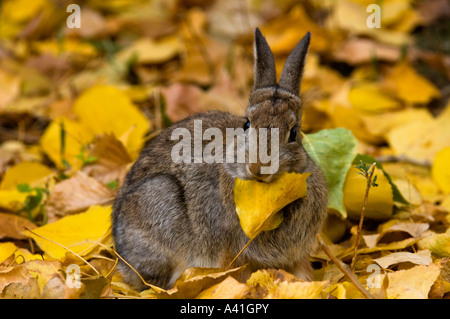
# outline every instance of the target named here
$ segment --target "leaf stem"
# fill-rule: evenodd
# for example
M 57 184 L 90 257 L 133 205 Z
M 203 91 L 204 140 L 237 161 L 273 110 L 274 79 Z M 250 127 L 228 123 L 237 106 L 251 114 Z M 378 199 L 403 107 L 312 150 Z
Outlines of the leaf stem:
M 372 185 L 372 181 L 375 170 L 376 163 L 373 163 L 368 170 L 364 173 L 364 177 L 367 179 L 366 188 L 365 192 L 363 205 L 360 218 L 356 236 L 356 238 L 353 255 L 351 265 L 351 270 L 354 271 L 354 269 L 356 262 L 356 256 L 358 245 L 359 247 L 360 235 L 364 219 L 365 213 L 366 208 L 368 200 L 369 192 Z
M 318 240 L 321 248 L 334 263 L 346 276 L 355 286 L 363 295 L 365 298 L 370 299 L 375 299 L 373 295 L 368 291 L 365 289 L 352 272 L 347 269 L 346 265 L 335 257 L 329 248 L 320 236 L 318 233 L 317 238 Z

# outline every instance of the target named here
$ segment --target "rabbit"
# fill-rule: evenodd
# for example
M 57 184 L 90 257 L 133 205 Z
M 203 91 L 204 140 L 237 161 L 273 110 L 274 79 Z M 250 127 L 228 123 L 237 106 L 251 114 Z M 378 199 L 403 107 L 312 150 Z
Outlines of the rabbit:
M 275 180 L 284 172 L 312 173 L 307 180 L 307 196 L 291 203 L 283 208 L 284 220 L 278 228 L 258 235 L 236 260 L 232 266 L 247 265 L 248 272 L 266 268 L 281 268 L 304 280 L 312 280 L 312 268 L 309 262 L 309 256 L 316 243 L 316 235 L 320 230 L 327 214 L 328 190 L 323 174 L 303 148 L 301 133 L 302 103 L 299 93 L 303 70 L 311 36 L 309 31 L 288 56 L 277 85 L 274 55 L 257 27 L 255 33 L 254 51 L 255 61 L 253 86 L 245 116 L 237 116 L 226 112 L 216 111 L 195 114 L 170 126 L 148 142 L 131 168 L 114 202 L 112 217 L 112 233 L 116 251 L 149 283 L 168 290 L 184 270 L 191 267 L 210 267 L 225 268 L 249 240 L 241 228 L 234 201 L 234 186 L 235 178 L 268 182 Z M 174 161 L 171 155 L 172 149 L 179 141 L 172 138 L 174 131 L 181 128 L 194 134 L 194 122 L 201 120 L 203 133 L 207 128 L 218 128 L 224 136 L 227 128 L 242 128 L 241 134 L 248 136 L 249 128 L 279 128 L 278 171 L 261 175 L 261 169 L 268 166 L 258 160 L 254 164 L 248 161 L 248 145 L 240 149 L 235 145 L 235 154 L 246 153 L 245 161 L 240 163 L 235 161 L 216 162 Z M 146 288 L 134 271 L 121 261 L 117 266 L 125 282 L 139 290 Z M 231 148 L 224 139 L 223 146 L 227 151 Z

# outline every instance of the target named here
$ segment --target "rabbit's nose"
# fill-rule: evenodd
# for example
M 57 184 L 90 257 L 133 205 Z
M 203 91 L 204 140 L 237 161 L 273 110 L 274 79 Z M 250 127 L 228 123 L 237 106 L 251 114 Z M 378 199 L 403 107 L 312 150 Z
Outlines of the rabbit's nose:
M 270 174 L 261 174 L 261 165 L 258 163 L 250 163 L 247 167 L 248 172 L 254 179 L 259 181 L 262 182 L 269 182 L 272 180 L 273 176 Z

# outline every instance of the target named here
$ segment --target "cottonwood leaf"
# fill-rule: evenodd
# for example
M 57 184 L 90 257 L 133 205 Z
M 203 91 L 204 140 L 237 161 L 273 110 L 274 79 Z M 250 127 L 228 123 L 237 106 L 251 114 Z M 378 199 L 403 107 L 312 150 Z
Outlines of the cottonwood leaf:
M 46 177 L 50 178 L 53 173 L 51 169 L 44 165 L 36 162 L 22 162 L 14 166 L 13 166 L 7 170 L 3 177 L 0 187 L 1 190 L 11 190 L 16 189 L 16 186 L 20 184 L 26 184 L 34 186 L 44 186 L 47 181 Z
M 87 211 L 79 214 L 67 216 L 53 223 L 39 227 L 33 230 L 33 233 L 26 231 L 23 233 L 27 236 L 35 240 L 39 247 L 49 256 L 55 259 L 62 259 L 68 251 L 54 242 L 58 243 L 81 255 L 85 255 L 92 251 L 96 246 L 96 242 L 103 240 L 104 244 L 111 227 L 111 216 L 112 206 L 91 206 Z
M 374 176 L 377 175 L 377 187 L 371 187 L 368 198 L 365 212 L 365 216 L 372 219 L 379 219 L 377 220 L 388 219 L 392 214 L 394 205 L 392 188 L 388 180 L 382 171 L 375 166 L 375 171 Z M 365 177 L 360 175 L 358 168 L 353 167 L 348 171 L 343 190 L 344 194 L 344 204 L 347 210 L 349 217 L 356 219 L 360 218 L 361 213 L 364 202 L 367 181 Z
M 236 177 L 234 188 L 234 200 L 236 207 L 236 211 L 240 220 L 241 227 L 248 238 L 252 239 L 256 237 L 260 232 L 272 230 L 278 227 L 284 219 L 282 213 L 276 214 L 284 207 L 290 203 L 307 195 L 307 179 L 311 173 L 300 174 L 298 173 L 284 173 L 277 180 L 270 183 L 265 183 L 252 180 L 242 180 Z
M 323 130 L 313 134 L 303 134 L 302 142 L 306 151 L 312 159 L 321 169 L 325 177 L 329 191 L 329 200 L 328 207 L 337 212 L 342 217 L 347 218 L 347 212 L 344 203 L 344 195 L 343 190 L 345 179 L 355 157 L 357 153 L 356 152 L 357 141 L 350 130 L 342 128 L 331 129 Z
M 144 142 L 143 138 L 150 128 L 150 123 L 140 110 L 134 105 L 129 97 L 119 89 L 112 86 L 96 86 L 85 91 L 73 104 L 73 112 L 77 115 L 80 122 L 94 134 L 112 133 L 120 139 L 123 139 L 124 144 L 132 158 L 136 158 Z

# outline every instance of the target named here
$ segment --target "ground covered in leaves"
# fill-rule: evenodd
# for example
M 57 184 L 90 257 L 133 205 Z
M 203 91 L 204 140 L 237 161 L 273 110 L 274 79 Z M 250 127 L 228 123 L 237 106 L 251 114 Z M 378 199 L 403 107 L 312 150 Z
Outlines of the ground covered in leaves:
M 423 1 L 401 0 L 375 1 L 381 8 L 381 28 L 369 28 L 367 7 L 372 0 L 310 1 L 94 0 L 77 1 L 81 9 L 81 28 L 67 28 L 67 6 L 75 1 L 55 0 L 4 0 L 0 7 L 0 297 L 13 298 L 364 298 L 323 250 L 318 249 L 311 258 L 314 269 L 314 281 L 305 282 L 282 270 L 268 269 L 257 271 L 245 282 L 237 280 L 242 269 L 188 269 L 169 291 L 153 287 L 139 293 L 123 282 L 115 267 L 119 257 L 114 253 L 110 231 L 111 205 L 125 175 L 144 144 L 162 129 L 192 113 L 217 109 L 243 115 L 252 84 L 254 27 L 260 27 L 275 55 L 278 75 L 288 54 L 307 31 L 312 31 L 312 41 L 302 84 L 304 145 L 315 161 L 322 162 L 332 194 L 328 219 L 321 236 L 329 249 L 338 260 L 350 265 L 354 249 L 357 225 L 363 204 L 366 181 L 355 166 L 362 160 L 367 163 L 376 162 L 377 187 L 371 188 L 353 272 L 365 289 L 378 298 L 448 298 L 450 294 L 450 115 L 450 6 L 446 0 Z M 327 167 L 337 158 L 350 163 L 344 172 L 328 172 Z M 334 141 L 320 149 L 318 142 L 331 133 Z

